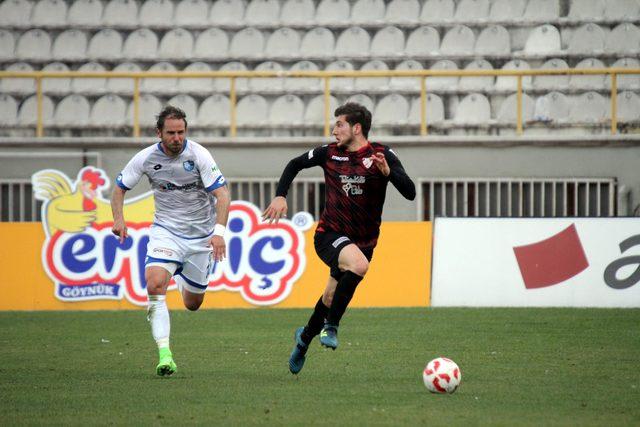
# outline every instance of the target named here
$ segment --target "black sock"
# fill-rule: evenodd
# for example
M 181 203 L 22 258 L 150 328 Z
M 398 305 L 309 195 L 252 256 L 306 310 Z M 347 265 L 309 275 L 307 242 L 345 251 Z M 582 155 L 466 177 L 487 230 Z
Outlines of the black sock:
M 322 297 L 320 297 L 308 322 L 301 335 L 301 340 L 308 346 L 313 339 L 313 338 L 320 333 L 323 327 L 325 319 L 329 310 L 322 301 Z
M 355 292 L 356 288 L 363 277 L 347 270 L 338 282 L 334 296 L 327 317 L 327 324 L 337 327 L 345 311 Z

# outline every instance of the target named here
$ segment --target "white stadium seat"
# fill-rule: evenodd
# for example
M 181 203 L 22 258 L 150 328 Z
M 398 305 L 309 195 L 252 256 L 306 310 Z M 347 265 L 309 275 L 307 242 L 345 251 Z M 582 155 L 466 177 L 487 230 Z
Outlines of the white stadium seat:
M 340 35 L 337 40 L 335 51 L 336 56 L 345 58 L 352 57 L 365 57 L 369 55 L 370 47 L 370 37 L 367 31 L 360 27 L 351 27 L 344 30 Z
M 56 38 L 53 44 L 52 53 L 52 57 L 58 60 L 81 60 L 87 58 L 87 50 L 88 44 L 87 35 L 83 32 L 75 29 L 71 29 L 61 32 Z
M 605 6 L 602 0 L 571 0 L 571 2 L 568 16 L 571 20 L 580 21 L 601 19 L 603 17 Z
M 228 97 L 220 94 L 215 94 L 206 98 L 201 104 L 198 112 L 197 121 L 200 126 L 229 126 L 230 122 L 230 102 Z
M 103 12 L 103 3 L 99 0 L 75 0 L 68 11 L 67 20 L 68 23 L 73 26 L 98 27 L 101 25 Z
M 560 15 L 560 7 L 559 0 L 530 0 L 527 4 L 523 17 L 525 21 L 545 22 L 557 20 Z
M 579 89 L 600 89 L 604 88 L 604 84 L 605 76 L 600 74 L 593 74 L 579 75 L 575 74 L 570 76 L 569 86 L 570 88 Z M 596 58 L 588 58 L 581 61 L 576 65 L 575 69 L 603 68 L 607 68 L 602 61 Z
M 495 78 L 494 76 L 465 76 L 460 78 L 458 85 L 461 90 L 468 91 L 479 91 L 493 89 Z M 465 70 L 493 70 L 492 64 L 486 60 L 481 59 L 470 62 L 465 68 Z
M 123 39 L 119 32 L 108 28 L 100 31 L 93 35 L 89 43 L 87 50 L 87 58 L 95 60 L 103 59 L 106 60 L 114 60 L 122 57 Z
M 505 22 L 518 21 L 522 19 L 526 5 L 526 0 L 496 0 L 491 4 L 491 8 L 489 14 L 489 20 L 493 22 Z
M 280 9 L 280 4 L 278 0 L 251 0 L 246 9 L 244 20 L 245 24 L 250 26 L 259 25 L 269 25 L 279 21 Z
M 545 24 L 537 27 L 530 31 L 525 44 L 524 53 L 532 55 L 547 55 L 560 52 L 561 50 L 561 41 L 560 34 L 557 28 L 552 25 Z
M 604 50 L 606 34 L 600 26 L 594 23 L 587 23 L 576 29 L 573 33 L 568 45 L 568 53 L 583 55 L 590 54 L 598 54 L 603 53 Z
M 187 119 L 188 125 L 198 126 L 199 124 L 197 120 L 198 109 L 198 105 L 194 98 L 189 95 L 185 94 L 177 94 L 167 101 L 167 104 L 181 109 L 185 112 Z
M 129 27 L 135 27 L 138 23 L 138 4 L 136 0 L 111 0 L 105 6 L 102 17 L 102 22 L 105 27 L 118 27 L 122 26 Z
M 389 83 L 389 87 L 396 90 L 410 90 L 415 91 L 419 90 L 420 86 L 420 82 L 418 77 L 391 77 Z M 400 63 L 396 66 L 395 70 L 423 70 L 422 64 L 420 62 L 413 60 L 405 60 Z
M 252 94 L 244 97 L 239 100 L 236 111 L 237 115 L 236 121 L 238 126 L 254 127 L 263 126 L 268 123 L 269 111 L 268 104 L 265 98 L 256 94 Z
M 462 25 L 456 25 L 447 31 L 442 41 L 440 50 L 443 55 L 468 55 L 473 53 L 475 42 L 475 36 L 473 32 L 469 27 Z
M 31 21 L 32 25 L 40 27 L 56 27 L 65 26 L 68 10 L 67 3 L 63 0 L 40 0 L 34 5 L 31 16 Z
M 367 95 L 363 94 L 358 94 L 350 96 L 347 100 L 347 102 L 354 102 L 359 104 L 365 107 L 371 112 L 373 113 L 375 105 L 373 100 Z
M 409 103 L 405 97 L 397 93 L 393 93 L 385 96 L 379 101 L 375 108 L 375 112 L 373 113 L 373 117 L 376 117 L 376 123 L 383 126 L 399 126 L 406 125 L 408 121 L 410 107 Z
M 57 105 L 54 114 L 54 118 L 56 126 L 60 126 L 79 127 L 89 125 L 89 118 L 91 109 L 88 101 L 84 96 L 77 94 L 71 94 L 62 99 Z
M 300 56 L 310 58 L 318 58 L 333 57 L 335 48 L 335 37 L 333 32 L 326 28 L 322 27 L 318 27 L 310 30 L 305 34 L 301 42 L 300 49 Z
M 264 36 L 261 31 L 253 27 L 249 27 L 237 32 L 232 38 L 229 50 L 229 55 L 234 58 L 245 60 L 248 58 L 259 58 L 263 56 L 264 46 L 265 43 Z
M 314 92 L 322 89 L 322 80 L 318 78 L 299 77 L 301 78 L 288 78 L 284 80 L 284 89 L 288 92 L 303 92 L 310 91 Z M 289 71 L 295 72 L 296 71 L 318 71 L 319 67 L 315 63 L 305 60 L 303 61 L 299 61 L 292 65 Z
M 640 29 L 635 25 L 631 23 L 622 23 L 617 26 L 607 35 L 606 44 L 606 51 L 621 54 L 633 54 L 637 55 L 640 48 Z
M 357 0 L 351 10 L 351 17 L 350 22 L 355 25 L 361 25 L 377 23 L 381 23 L 384 21 L 385 13 L 385 4 L 383 0 Z
M 633 92 L 625 91 L 617 94 L 616 104 L 617 108 L 617 120 L 620 122 L 636 122 L 640 121 L 640 96 Z
M 475 48 L 474 50 L 476 54 L 481 56 L 502 55 L 507 55 L 511 53 L 510 34 L 503 26 L 497 25 L 491 25 L 484 28 L 479 35 L 476 41 Z
M 15 126 L 18 122 L 17 115 L 18 117 L 18 106 L 17 102 L 13 97 L 9 95 L 4 93 L 0 93 L 0 126 Z
M 226 31 L 213 27 L 201 32 L 197 37 L 193 51 L 193 55 L 195 58 L 212 60 L 226 58 L 229 54 L 229 38 Z
M 236 61 L 232 61 L 223 65 L 218 71 L 247 71 L 247 67 L 244 63 Z M 213 81 L 214 91 L 223 92 L 228 92 L 230 89 L 230 79 L 226 78 L 218 78 Z M 237 92 L 246 92 L 248 89 L 248 78 L 235 78 L 235 87 Z
M 303 101 L 298 96 L 290 94 L 286 94 L 276 98 L 271 106 L 269 114 L 269 123 L 278 126 L 288 125 L 299 126 L 304 123 L 304 114 L 305 106 Z
M 287 58 L 300 57 L 299 53 L 301 41 L 300 35 L 297 31 L 286 27 L 279 28 L 271 34 L 267 40 L 264 55 L 269 58 Z
M 155 128 L 156 124 L 156 117 L 162 108 L 162 104 L 158 98 L 151 94 L 141 94 L 139 101 L 138 111 L 139 125 L 142 127 L 151 128 Z M 127 120 L 132 126 L 134 123 L 134 100 L 131 100 L 127 109 Z
M 158 78 L 145 78 L 141 79 L 140 88 L 141 92 L 156 93 L 168 93 L 175 92 L 177 87 L 177 77 L 160 77 Z M 169 62 L 161 62 L 153 65 L 147 70 L 150 72 L 175 72 L 177 70 L 174 64 Z
M 636 90 L 640 89 L 640 74 L 617 74 L 617 85 L 618 89 L 632 89 Z M 610 68 L 631 68 L 640 69 L 640 60 L 633 58 L 621 58 L 612 64 Z M 605 88 L 611 88 L 611 78 L 608 74 L 605 80 Z
M 604 17 L 606 20 L 619 21 L 627 20 L 631 17 L 635 17 L 640 16 L 640 3 L 636 0 L 606 0 L 606 6 L 604 9 Z
M 376 56 L 394 57 L 399 56 L 404 56 L 405 42 L 403 31 L 394 26 L 387 26 L 377 31 L 372 40 L 370 51 Z
M 425 113 L 425 117 L 427 125 L 438 124 L 443 122 L 445 118 L 444 115 L 444 103 L 440 96 L 433 94 L 427 94 L 425 106 L 426 110 Z M 408 119 L 408 123 L 412 125 L 420 125 L 421 121 L 421 97 L 416 97 L 411 102 L 410 110 Z
M 218 0 L 213 4 L 209 13 L 209 21 L 214 27 L 222 25 L 231 26 L 240 26 L 244 23 L 245 7 L 245 2 L 236 0 Z
M 426 0 L 423 6 L 420 16 L 420 22 L 431 23 L 451 22 L 453 20 L 455 11 L 455 5 L 454 0 Z
M 10 30 L 0 29 L 0 60 L 13 60 L 15 57 L 15 36 Z
M 569 113 L 569 121 L 575 123 L 596 123 L 603 122 L 608 117 L 609 107 L 609 100 L 596 92 L 587 92 L 578 96 L 571 106 Z
M 495 85 L 495 89 L 499 91 L 513 91 L 517 90 L 517 77 L 513 76 L 498 76 Z M 526 61 L 517 59 L 507 62 L 502 68 L 502 70 L 531 70 L 530 65 Z M 522 76 L 522 85 L 524 89 L 530 88 L 532 83 L 532 76 L 526 76 Z
M 433 90 L 440 91 L 453 90 L 457 89 L 459 82 L 459 77 L 455 76 L 439 76 L 437 77 L 432 77 L 428 78 L 426 83 L 427 87 L 427 90 Z M 458 70 L 458 67 L 456 63 L 450 60 L 439 60 L 430 67 L 431 70 Z
M 193 78 L 182 78 L 178 80 L 178 91 L 180 92 L 204 94 L 210 93 L 213 87 L 213 78 Z M 202 62 L 196 62 L 188 65 L 183 71 L 188 72 L 206 72 L 211 71 L 210 65 Z
M 5 78 L 0 80 L 0 93 L 33 93 L 36 89 L 35 79 L 29 78 Z M 16 63 L 12 63 L 5 68 L 5 71 L 12 72 L 30 72 L 34 71 L 33 67 L 29 64 L 24 62 L 20 62 Z
M 361 77 L 355 79 L 355 90 L 362 92 L 373 91 L 382 89 L 383 90 L 387 89 L 389 85 L 389 77 Z M 373 60 L 364 64 L 360 69 L 362 71 L 385 71 L 389 69 L 386 63 L 380 60 Z
M 350 77 L 334 77 L 330 79 L 330 88 L 333 90 L 352 91 L 354 86 L 354 78 Z M 339 60 L 328 64 L 325 70 L 330 71 L 351 71 L 355 69 L 352 63 L 344 60 Z
M 534 115 L 534 120 L 546 122 L 563 123 L 567 121 L 569 117 L 570 107 L 570 102 L 564 94 L 556 91 L 553 91 L 537 99 L 535 104 Z
M 434 27 L 428 26 L 422 26 L 417 28 L 411 32 L 407 40 L 405 50 L 405 54 L 410 57 L 421 56 L 437 55 L 440 49 L 440 36 L 438 32 Z
M 51 39 L 48 33 L 41 29 L 31 29 L 22 34 L 18 40 L 15 51 L 16 58 L 20 60 L 41 61 L 50 59 L 51 55 Z
M 4 0 L 0 5 L 0 27 L 12 26 L 17 27 L 28 27 L 32 24 L 30 20 L 33 7 L 33 3 L 28 0 Z
M 463 98 L 457 107 L 454 116 L 454 123 L 470 125 L 485 124 L 491 120 L 491 113 L 489 101 L 483 94 L 477 93 L 471 93 Z
M 557 74 L 559 75 L 539 75 L 534 77 L 533 82 L 533 87 L 537 89 L 553 90 L 564 89 L 569 86 L 569 75 Z M 548 69 L 565 70 L 570 68 L 565 60 L 555 58 L 547 61 L 539 68 L 544 69 Z
M 129 78 L 111 78 L 107 80 L 106 87 L 106 92 L 111 93 L 129 94 L 133 93 L 134 84 L 133 79 Z M 124 62 L 117 65 L 112 71 L 117 72 L 137 72 L 141 71 L 141 67 L 137 64 L 129 62 Z
M 308 125 L 320 125 L 324 124 L 325 116 L 325 102 L 324 95 L 318 95 L 311 99 L 306 106 L 304 117 L 304 123 Z M 334 116 L 334 111 L 338 108 L 339 104 L 338 100 L 334 96 L 330 96 L 329 109 L 330 123 L 332 123 Z
M 517 94 L 512 94 L 505 99 L 500 106 L 496 118 L 499 123 L 508 123 L 515 126 L 517 123 Z M 535 103 L 529 95 L 522 93 L 522 120 L 523 124 L 532 120 L 533 120 L 535 107 Z
M 184 27 L 199 26 L 208 26 L 209 6 L 208 2 L 204 0 L 182 0 L 177 3 L 175 11 L 175 18 L 177 25 Z
M 456 9 L 454 16 L 454 21 L 463 22 L 484 21 L 488 18 L 490 6 L 489 0 L 460 0 Z
M 169 31 L 164 35 L 159 45 L 158 52 L 158 58 L 168 59 L 183 60 L 192 58 L 193 54 L 194 40 L 191 32 L 181 28 L 177 28 Z
M 107 79 L 105 78 L 91 77 L 93 78 L 73 78 L 71 84 L 72 91 L 78 93 L 101 93 L 105 90 Z M 102 72 L 106 71 L 104 66 L 99 63 L 94 62 L 90 62 L 82 65 L 77 71 L 84 72 Z
M 280 15 L 280 23 L 285 26 L 294 25 L 308 25 L 314 21 L 315 17 L 315 6 L 313 0 L 287 0 L 282 7 Z
M 68 94 L 71 90 L 71 78 L 44 78 L 42 81 L 42 89 L 45 93 L 60 94 Z M 44 72 L 68 72 L 69 70 L 68 66 L 61 62 L 55 62 L 46 65 L 42 70 Z
M 22 102 L 18 111 L 18 124 L 24 126 L 29 126 L 36 125 L 37 121 L 37 95 L 32 95 Z M 51 125 L 54 121 L 53 117 L 54 115 L 54 105 L 52 99 L 43 94 L 42 101 L 42 121 L 44 125 Z
M 118 127 L 126 125 L 126 110 L 127 106 L 125 101 L 120 96 L 112 94 L 106 94 L 96 100 L 96 101 L 91 109 L 91 113 L 89 119 L 89 123 L 91 126 L 102 127 Z
M 420 15 L 420 2 L 417 0 L 393 0 L 387 5 L 384 22 L 391 24 L 410 24 L 418 22 L 418 18 Z
M 320 25 L 326 25 L 339 24 L 343 23 L 345 18 L 350 16 L 350 3 L 346 0 L 321 0 L 316 10 L 315 20 Z
M 158 56 L 158 38 L 154 32 L 148 28 L 140 28 L 130 33 L 125 41 L 122 53 L 125 59 L 134 60 L 146 59 L 149 60 L 156 59 Z
M 261 92 L 275 92 L 282 91 L 283 89 L 284 82 L 282 78 L 269 78 L 267 77 L 263 78 L 260 77 L 256 78 L 249 79 L 249 85 L 252 91 Z M 283 66 L 279 63 L 272 61 L 267 61 L 257 65 L 254 71 L 280 72 L 284 70 Z
M 139 17 L 138 18 L 140 26 L 147 27 L 163 27 L 170 26 L 174 18 L 174 3 L 170 0 L 144 0 L 140 8 Z

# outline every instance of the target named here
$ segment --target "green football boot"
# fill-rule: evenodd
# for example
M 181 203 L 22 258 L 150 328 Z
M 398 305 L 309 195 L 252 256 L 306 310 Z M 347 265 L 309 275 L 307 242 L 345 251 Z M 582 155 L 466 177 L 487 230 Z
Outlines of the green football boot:
M 162 376 L 169 376 L 173 374 L 177 371 L 177 367 L 172 357 L 172 354 L 169 348 L 160 348 L 159 351 L 159 362 L 156 368 L 157 375 Z

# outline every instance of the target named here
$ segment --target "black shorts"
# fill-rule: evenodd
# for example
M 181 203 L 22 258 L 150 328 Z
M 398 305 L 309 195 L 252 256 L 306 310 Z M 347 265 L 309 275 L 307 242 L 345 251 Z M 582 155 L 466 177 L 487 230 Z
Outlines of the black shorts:
M 319 257 L 326 265 L 330 267 L 330 276 L 338 280 L 342 274 L 338 266 L 339 264 L 339 252 L 346 246 L 353 243 L 350 238 L 334 231 L 324 231 L 322 232 L 316 232 L 314 236 L 314 245 L 316 252 Z M 364 248 L 358 246 L 367 259 L 367 260 L 371 261 L 374 249 L 374 247 Z

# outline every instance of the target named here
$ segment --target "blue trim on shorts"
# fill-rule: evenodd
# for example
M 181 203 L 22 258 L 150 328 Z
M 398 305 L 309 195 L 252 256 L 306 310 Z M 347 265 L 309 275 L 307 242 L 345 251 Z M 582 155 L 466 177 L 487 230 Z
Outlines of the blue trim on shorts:
M 147 256 L 145 260 L 145 267 L 148 263 L 152 262 L 167 263 L 173 263 L 178 264 L 179 267 L 182 266 L 182 263 L 178 261 L 174 260 L 157 258 L 149 256 Z
M 178 234 L 173 232 L 166 227 L 160 224 L 154 222 L 153 225 L 162 228 L 166 230 L 173 235 L 181 238 L 187 240 L 195 240 L 202 239 L 208 237 L 209 237 L 213 234 L 213 230 L 206 235 L 195 237 L 189 237 Z
M 209 284 L 203 285 L 198 284 L 184 276 L 182 273 L 177 274 L 184 279 L 188 284 L 196 288 L 201 289 L 207 289 L 208 285 Z

